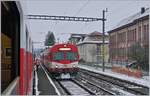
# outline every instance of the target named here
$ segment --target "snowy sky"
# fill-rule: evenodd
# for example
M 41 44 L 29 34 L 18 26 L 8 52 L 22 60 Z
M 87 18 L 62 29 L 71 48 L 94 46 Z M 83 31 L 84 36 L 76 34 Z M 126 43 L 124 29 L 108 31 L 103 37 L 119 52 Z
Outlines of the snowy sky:
M 80 16 L 89 17 L 102 18 L 102 10 L 108 8 L 108 12 L 106 14 L 106 20 L 107 18 L 106 25 L 106 31 L 112 30 L 113 27 L 119 23 L 119 21 L 125 18 L 138 12 L 139 12 L 141 7 L 149 7 L 150 1 L 148 0 L 101 0 L 27 0 L 26 3 L 26 7 L 27 15 L 32 14 L 36 15 L 37 14 L 47 15 L 66 16 Z M 60 38 L 58 39 L 61 41 L 67 41 L 70 34 L 68 33 L 90 33 L 94 31 L 97 31 L 102 32 L 102 23 L 101 21 L 95 22 L 91 22 L 87 23 L 83 22 L 65 21 L 55 21 L 49 20 L 51 21 L 45 20 L 28 20 L 33 41 L 40 42 L 44 41 L 45 39 L 45 37 L 48 32 L 48 31 L 52 31 L 54 34 L 56 39 Z M 35 47 L 41 47 L 44 45 L 42 44 L 35 44 Z

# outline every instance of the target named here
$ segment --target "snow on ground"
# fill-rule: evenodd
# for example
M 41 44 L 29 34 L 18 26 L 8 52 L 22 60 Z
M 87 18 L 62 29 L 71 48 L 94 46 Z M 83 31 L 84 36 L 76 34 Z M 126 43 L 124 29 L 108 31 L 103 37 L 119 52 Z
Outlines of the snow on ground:
M 38 78 L 37 73 L 36 66 L 34 66 L 35 72 L 35 85 L 34 89 L 36 90 L 36 95 L 39 95 L 40 93 L 38 90 Z
M 115 88 L 112 89 L 119 92 L 123 94 L 120 94 L 120 96 L 137 96 L 135 95 L 130 93 L 121 89 Z
M 149 81 L 149 76 L 143 76 L 142 78 L 147 81 Z
M 106 75 L 115 77 L 121 79 L 136 83 L 144 86 L 150 87 L 150 84 L 149 79 L 145 79 L 141 78 L 130 77 L 124 74 L 116 73 L 111 71 L 111 69 L 105 69 L 105 72 L 103 72 L 101 68 L 97 68 L 89 66 L 83 65 L 79 65 L 79 68 L 85 69 L 91 71 L 99 73 Z

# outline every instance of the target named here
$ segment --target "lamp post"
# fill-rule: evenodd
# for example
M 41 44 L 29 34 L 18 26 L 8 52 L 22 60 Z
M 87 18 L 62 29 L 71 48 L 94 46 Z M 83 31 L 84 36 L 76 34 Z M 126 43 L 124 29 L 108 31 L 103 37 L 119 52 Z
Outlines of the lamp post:
M 106 22 L 105 16 L 105 12 L 107 12 L 107 7 L 106 10 L 103 10 L 103 14 L 102 23 L 102 27 L 103 37 L 103 41 L 102 54 L 103 60 L 102 58 L 102 62 L 103 68 L 102 66 L 103 69 L 103 73 L 105 70 L 105 56 L 104 51 L 105 39 L 105 20 Z

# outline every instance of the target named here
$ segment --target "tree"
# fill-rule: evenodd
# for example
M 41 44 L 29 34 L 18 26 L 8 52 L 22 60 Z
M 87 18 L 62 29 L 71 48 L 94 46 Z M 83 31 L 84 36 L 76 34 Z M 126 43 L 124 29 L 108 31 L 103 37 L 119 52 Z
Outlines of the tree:
M 149 56 L 147 55 L 149 55 L 149 51 L 147 47 L 145 47 L 145 48 L 140 45 L 140 43 L 136 43 L 130 46 L 132 47 L 129 48 L 129 52 L 128 55 L 130 59 L 136 61 L 138 64 L 138 66 L 141 66 L 139 67 L 145 70 L 149 70 L 149 65 L 148 60 Z
M 45 46 L 51 46 L 55 44 L 55 38 L 53 32 L 49 31 L 47 35 L 46 36 L 45 42 Z

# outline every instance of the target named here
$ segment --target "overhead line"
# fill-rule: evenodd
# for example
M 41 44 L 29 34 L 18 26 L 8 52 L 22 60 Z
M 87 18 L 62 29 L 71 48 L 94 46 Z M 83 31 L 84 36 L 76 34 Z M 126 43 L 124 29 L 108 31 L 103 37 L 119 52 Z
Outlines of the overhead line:
M 84 17 L 79 17 L 65 16 L 55 16 L 41 15 L 28 15 L 28 19 L 36 19 L 40 20 L 38 19 L 43 20 L 55 20 L 68 21 L 82 21 L 87 22 L 96 21 L 103 20 L 103 18 L 98 18 Z
M 81 10 L 88 4 L 90 0 L 86 0 L 88 1 L 81 7 L 80 8 L 76 13 L 74 16 L 75 16 L 79 13 L 80 13 Z

